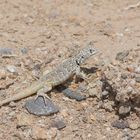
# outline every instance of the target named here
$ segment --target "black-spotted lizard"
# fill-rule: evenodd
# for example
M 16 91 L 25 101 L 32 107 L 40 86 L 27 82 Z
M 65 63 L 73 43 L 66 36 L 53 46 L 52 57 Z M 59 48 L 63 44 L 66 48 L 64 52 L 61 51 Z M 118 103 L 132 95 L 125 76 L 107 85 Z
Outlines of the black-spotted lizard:
M 82 49 L 74 56 L 70 58 L 69 58 L 63 62 L 63 63 L 59 65 L 54 69 L 50 72 L 45 75 L 44 75 L 37 81 L 32 84 L 31 85 L 31 86 L 22 91 L 17 94 L 13 95 L 13 96 L 6 99 L 0 102 L 0 106 L 4 105 L 11 102 L 12 101 L 16 101 L 25 98 L 34 94 L 37 92 L 37 94 L 47 93 L 48 92 L 52 90 L 52 88 L 63 83 L 76 73 L 77 76 L 84 77 L 83 73 L 81 73 L 80 66 L 83 63 L 91 56 L 95 54 L 97 52 L 95 48 L 94 48 L 92 43 L 89 43 L 86 47 Z

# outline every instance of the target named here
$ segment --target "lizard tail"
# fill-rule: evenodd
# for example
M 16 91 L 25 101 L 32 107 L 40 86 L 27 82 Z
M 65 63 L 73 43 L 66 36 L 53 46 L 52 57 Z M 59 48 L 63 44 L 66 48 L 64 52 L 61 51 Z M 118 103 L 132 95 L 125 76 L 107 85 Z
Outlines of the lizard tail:
M 27 97 L 32 95 L 37 92 L 37 90 L 41 88 L 43 84 L 44 83 L 38 82 L 34 82 L 36 83 L 32 84 L 32 86 L 26 89 L 15 95 L 13 95 L 13 96 L 6 99 L 2 101 L 0 101 L 0 107 L 9 103 L 13 101 L 16 101 Z
M 12 98 L 7 98 L 9 99 L 6 99 L 0 102 L 0 107 L 3 105 L 10 103 L 12 100 Z

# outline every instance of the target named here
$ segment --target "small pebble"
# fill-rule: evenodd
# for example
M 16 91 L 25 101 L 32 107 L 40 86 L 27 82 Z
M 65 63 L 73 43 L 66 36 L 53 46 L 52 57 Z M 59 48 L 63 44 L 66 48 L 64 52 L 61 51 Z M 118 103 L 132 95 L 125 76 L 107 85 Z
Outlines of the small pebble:
M 127 66 L 127 71 L 132 72 L 130 73 L 134 72 L 134 67 L 133 66 L 129 66 L 128 68 Z
M 6 70 L 4 68 L 0 68 L 0 79 L 5 79 L 7 75 L 6 72 Z
M 92 121 L 96 121 L 96 119 L 95 115 L 91 114 L 90 117 L 90 118 Z
M 133 130 L 135 130 L 139 128 L 140 128 L 140 124 L 135 122 L 135 121 L 131 123 L 129 123 L 129 128 Z
M 116 58 L 116 60 L 123 61 L 125 57 L 127 57 L 129 55 L 129 51 L 125 51 L 117 53 Z
M 131 94 L 133 90 L 133 89 L 130 85 L 128 88 L 127 86 L 126 92 L 129 94 Z
M 7 65 L 6 67 L 7 71 L 13 73 L 17 73 L 17 68 L 15 66 L 11 65 Z
M 100 94 L 98 92 L 96 88 L 91 88 L 87 91 L 90 93 L 88 93 L 90 97 L 95 97 L 100 98 Z
M 127 74 L 123 73 L 121 74 L 121 78 L 126 79 L 127 78 Z
M 135 77 L 136 82 L 139 83 L 140 83 L 140 77 Z
M 101 93 L 102 96 L 106 96 L 110 93 L 109 92 L 105 90 Z
M 131 107 L 129 106 L 120 106 L 119 110 L 119 114 L 124 116 L 128 114 L 129 112 L 130 114 Z
M 140 66 L 135 69 L 135 73 L 140 74 Z
M 0 55 L 11 55 L 13 53 L 13 49 L 11 48 L 5 48 L 1 47 L 0 50 Z
M 58 120 L 54 121 L 51 125 L 51 127 L 55 127 L 59 130 L 64 128 L 65 126 L 66 128 L 66 125 L 63 120 Z
M 129 125 L 127 121 L 119 120 L 117 120 L 111 123 L 112 127 L 115 127 L 119 129 L 124 129 L 129 127 Z
M 81 101 L 86 99 L 87 98 L 83 95 L 81 95 L 83 94 L 77 91 L 72 91 L 71 89 L 67 88 L 63 90 L 62 89 L 63 94 L 68 97 L 72 99 L 74 99 L 78 101 Z
M 28 53 L 28 49 L 26 48 L 21 48 L 20 50 L 22 54 L 27 54 Z
M 131 85 L 129 86 L 133 86 L 131 87 L 135 86 L 136 82 L 136 79 L 131 79 L 133 80 L 130 80 L 129 84 Z

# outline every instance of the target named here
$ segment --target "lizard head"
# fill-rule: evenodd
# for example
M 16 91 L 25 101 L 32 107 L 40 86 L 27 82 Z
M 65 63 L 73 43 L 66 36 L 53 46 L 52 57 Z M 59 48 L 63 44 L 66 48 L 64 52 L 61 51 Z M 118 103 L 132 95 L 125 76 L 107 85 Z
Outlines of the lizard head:
M 89 57 L 93 55 L 97 52 L 95 48 L 93 47 L 93 43 L 90 42 L 87 47 L 83 48 L 77 55 L 76 57 L 76 61 L 77 65 L 79 65 L 86 61 Z

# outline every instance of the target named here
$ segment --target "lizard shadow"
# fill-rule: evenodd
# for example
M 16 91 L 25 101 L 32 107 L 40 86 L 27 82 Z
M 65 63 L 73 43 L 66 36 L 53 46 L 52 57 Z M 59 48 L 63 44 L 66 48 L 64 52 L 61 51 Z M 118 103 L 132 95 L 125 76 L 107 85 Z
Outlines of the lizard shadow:
M 140 96 L 135 97 L 128 100 L 124 101 L 121 102 L 116 100 L 117 93 L 117 89 L 116 89 L 113 87 L 112 86 L 108 81 L 107 77 L 106 77 L 104 73 L 101 78 L 102 86 L 102 91 L 106 91 L 110 94 L 105 95 L 101 97 L 102 102 L 107 99 L 113 101 L 114 103 L 113 109 L 115 110 L 115 114 L 119 117 L 119 121 L 121 119 L 123 120 L 130 115 L 131 112 L 129 112 L 131 111 L 136 113 L 137 114 L 139 115 L 140 113 L 139 114 L 140 110 L 139 112 L 140 108 Z M 119 108 L 122 106 L 124 109 L 125 107 L 128 111 L 129 109 L 130 106 L 130 111 L 125 112 L 120 114 L 119 112 Z
M 74 77 L 71 78 L 64 83 L 66 84 L 61 84 L 55 87 L 56 90 L 60 92 L 61 92 L 70 86 L 72 82 L 74 79 Z M 95 67 L 88 68 L 84 67 L 79 67 L 81 68 L 81 72 L 82 71 L 86 74 L 88 74 L 86 75 L 93 73 L 97 73 L 95 72 L 99 69 Z M 77 77 L 76 78 L 75 83 L 83 82 L 84 80 L 84 79 Z
M 86 88 L 86 86 L 84 85 L 82 85 L 82 89 L 79 85 L 75 90 L 73 90 L 70 88 L 68 87 L 70 87 L 73 80 L 74 80 L 75 84 L 79 84 L 78 85 L 82 83 L 83 81 L 84 83 L 84 79 L 83 79 L 79 77 L 74 77 L 70 78 L 65 84 L 63 84 L 56 86 L 56 87 L 55 89 L 59 92 L 57 93 L 62 93 L 69 98 L 74 99 L 78 101 L 84 100 L 87 98 L 82 94 L 83 92 Z M 81 67 L 81 71 L 85 73 L 87 75 L 93 73 L 95 73 L 98 69 L 99 68 L 93 67 L 89 68 Z

